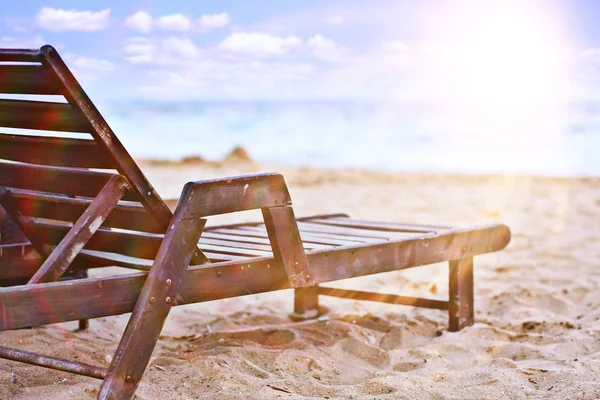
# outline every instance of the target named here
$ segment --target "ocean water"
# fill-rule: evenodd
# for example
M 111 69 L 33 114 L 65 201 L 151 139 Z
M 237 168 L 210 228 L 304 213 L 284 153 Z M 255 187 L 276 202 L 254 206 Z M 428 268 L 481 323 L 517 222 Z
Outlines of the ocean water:
M 513 107 L 509 104 L 490 104 L 482 106 L 476 104 L 333 102 L 200 102 L 170 103 L 150 102 L 120 103 L 116 102 L 100 105 L 101 111 L 133 156 L 167 159 L 196 155 L 218 160 L 235 146 L 243 146 L 255 160 L 264 162 L 327 167 L 353 167 L 405 171 L 461 172 L 472 173 L 524 173 L 559 176 L 579 176 L 600 175 L 600 103 L 581 102 Z

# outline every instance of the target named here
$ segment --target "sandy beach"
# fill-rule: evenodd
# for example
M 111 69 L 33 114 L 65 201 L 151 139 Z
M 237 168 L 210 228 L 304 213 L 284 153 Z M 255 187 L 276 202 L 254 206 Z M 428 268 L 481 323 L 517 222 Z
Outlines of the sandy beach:
M 524 176 L 478 176 L 414 173 L 394 173 L 359 170 L 326 170 L 245 163 L 209 164 L 204 163 L 168 164 L 142 162 L 141 167 L 165 199 L 177 198 L 185 181 L 255 172 L 278 171 L 284 174 L 292 195 L 297 217 L 323 213 L 344 212 L 358 218 L 464 226 L 500 221 L 512 228 L 512 241 L 505 251 L 475 258 L 476 325 L 457 333 L 448 333 L 446 312 L 322 297 L 322 303 L 332 310 L 325 318 L 294 324 L 286 317 L 293 307 L 291 290 L 173 308 L 137 393 L 137 399 L 516 399 L 600 399 L 600 178 L 548 178 Z M 108 367 L 129 315 L 91 320 L 88 331 L 77 332 L 77 322 L 0 333 L 0 344 Z M 0 360 L 0 399 L 94 399 L 101 381 L 46 369 Z M 349 280 L 330 285 L 436 298 L 447 297 L 447 265 L 437 265 Z M 208 219 L 210 224 L 258 220 L 260 214 L 251 212 Z

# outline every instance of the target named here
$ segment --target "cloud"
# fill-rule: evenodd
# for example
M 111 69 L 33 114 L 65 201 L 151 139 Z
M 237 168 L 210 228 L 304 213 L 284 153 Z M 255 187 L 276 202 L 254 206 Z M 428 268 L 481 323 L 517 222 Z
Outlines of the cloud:
M 230 16 L 226 13 L 218 13 L 220 14 L 204 15 L 201 16 L 198 21 L 201 27 L 207 29 L 218 28 L 226 26 L 230 23 Z
M 163 46 L 168 49 L 173 56 L 178 57 L 189 59 L 195 59 L 199 54 L 199 49 L 189 38 L 181 37 L 168 37 L 163 42 Z
M 125 26 L 133 30 L 143 33 L 150 33 L 152 26 L 152 16 L 144 11 L 139 11 L 134 14 L 128 17 L 125 21 Z
M 74 68 L 83 69 L 90 71 L 112 71 L 116 69 L 116 65 L 106 60 L 81 56 L 76 58 L 70 63 Z
M 146 38 L 141 37 L 139 38 L 134 38 L 130 39 L 126 45 L 123 50 L 124 58 L 128 61 L 135 63 L 148 63 L 153 61 L 156 51 L 156 47 L 152 41 Z
M 156 19 L 156 26 L 163 30 L 167 30 L 183 32 L 188 31 L 192 28 L 192 24 L 190 18 L 182 14 L 172 14 L 168 15 L 162 16 Z
M 329 24 L 334 25 L 342 25 L 345 21 L 345 19 L 343 17 L 339 16 L 332 16 L 328 18 L 327 18 L 326 22 Z
M 310 38 L 307 42 L 307 44 L 312 51 L 315 57 L 324 61 L 336 61 L 340 60 L 343 54 L 342 49 L 338 46 L 331 40 L 326 38 L 319 34 L 317 34 Z
M 224 39 L 219 45 L 220 49 L 228 52 L 247 55 L 258 56 L 273 56 L 285 54 L 302 45 L 302 40 L 298 37 L 294 35 L 283 37 L 274 36 L 264 33 L 258 33 L 236 32 Z
M 36 36 L 34 37 L 28 37 L 30 38 L 22 37 L 1 37 L 0 42 L 1 47 L 14 48 L 38 48 L 47 43 L 41 36 Z
M 383 42 L 381 45 L 381 49 L 382 51 L 391 53 L 404 52 L 409 50 L 409 46 L 405 43 L 401 41 L 390 41 L 388 42 Z
M 188 65 L 190 60 L 197 60 L 201 53 L 201 49 L 194 44 L 190 39 L 186 37 L 171 36 L 161 40 L 155 40 L 143 37 L 134 38 L 130 39 L 123 49 L 124 57 L 129 62 L 136 64 L 142 64 L 176 66 Z
M 110 21 L 110 9 L 105 9 L 97 12 L 59 9 L 44 7 L 37 14 L 35 18 L 38 26 L 49 31 L 99 31 L 108 28 Z

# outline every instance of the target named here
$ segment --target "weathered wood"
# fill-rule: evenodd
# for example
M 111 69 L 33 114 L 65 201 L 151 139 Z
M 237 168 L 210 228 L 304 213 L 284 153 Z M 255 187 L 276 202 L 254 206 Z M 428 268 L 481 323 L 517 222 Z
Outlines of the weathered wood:
M 209 226 L 205 228 L 205 232 L 209 232 L 216 229 L 234 229 L 240 227 L 249 227 L 264 226 L 264 221 L 256 222 L 243 222 L 239 223 L 229 224 L 214 226 Z M 347 214 L 338 213 L 334 214 L 321 214 L 312 216 L 296 218 L 296 221 L 309 221 L 313 219 L 341 218 L 349 217 Z M 173 201 L 172 199 L 167 201 Z M 177 201 L 174 202 L 177 203 Z
M 98 395 L 98 399 L 128 399 L 132 397 L 142 377 L 171 306 L 180 303 L 180 290 L 187 269 L 206 221 L 199 218 L 184 218 L 185 211 L 194 195 L 191 190 L 182 192 L 182 199 L 174 214 L 172 225 L 173 229 L 168 230 L 141 292 Z
M 0 62 L 40 62 L 39 49 L 0 49 Z
M 292 206 L 282 206 L 280 207 L 266 207 L 262 208 L 262 212 L 276 262 L 282 264 L 286 270 L 291 287 L 297 288 L 311 286 L 314 284 L 310 275 L 309 266 L 297 226 Z
M 75 168 L 68 168 L 44 166 L 37 165 L 0 162 L 0 186 L 53 193 L 60 193 L 75 196 L 95 197 L 106 184 L 111 177 L 116 174 Z M 127 192 L 124 197 L 125 200 L 137 200 L 138 196 L 131 192 Z
M 44 165 L 87 168 L 114 169 L 116 164 L 114 162 L 94 140 L 54 137 L 47 137 L 27 135 L 0 134 L 0 158 L 8 160 Z
M 466 230 L 450 231 L 417 240 L 413 239 L 375 245 L 367 245 L 319 250 L 306 254 L 314 280 L 320 283 L 407 268 L 470 257 L 503 249 L 510 241 L 510 230 L 504 225 L 490 225 Z M 70 282 L 60 282 L 0 289 L 0 330 L 4 330 L 120 314 L 132 311 L 145 278 L 145 273 L 135 273 L 121 276 L 83 279 L 74 284 Z M 285 268 L 275 263 L 273 258 L 257 258 L 252 260 L 231 262 L 189 267 L 185 274 L 184 283 L 179 293 L 178 304 L 196 303 L 290 288 Z M 44 299 L 53 298 L 54 308 L 46 307 Z
M 244 243 L 250 244 L 254 243 L 259 244 L 266 245 L 270 247 L 270 242 L 268 237 L 254 237 L 220 233 L 215 231 L 209 232 L 204 231 L 202 237 L 203 238 L 208 238 L 221 239 L 232 242 L 246 244 Z M 313 241 L 307 240 L 303 240 L 304 249 L 311 250 L 319 248 L 333 247 L 335 244 L 328 244 L 318 243 Z
M 146 259 L 154 259 L 163 240 L 163 236 L 159 234 L 150 234 L 134 232 L 120 231 L 113 231 L 103 228 L 99 228 L 85 246 L 86 249 L 110 252 Z M 40 239 L 45 243 L 51 245 L 58 245 L 65 236 L 71 230 L 70 226 L 56 224 L 56 223 L 36 221 L 33 224 L 35 231 Z
M 114 175 L 107 183 L 90 206 L 85 211 L 27 284 L 33 284 L 56 281 L 67 269 L 75 259 L 79 253 L 102 224 L 107 216 L 129 188 L 127 182 L 119 175 Z
M 474 324 L 474 292 L 473 269 L 473 258 L 468 256 L 465 258 L 449 261 L 449 331 L 454 332 Z
M 304 241 L 310 241 L 314 243 L 333 245 L 350 245 L 371 242 L 380 242 L 383 240 L 379 238 L 370 238 L 351 236 L 345 236 L 333 233 L 315 232 L 308 232 L 300 228 L 300 235 Z M 225 230 L 220 229 L 215 232 L 236 233 L 256 236 L 259 237 L 263 237 L 268 236 L 265 226 L 252 226 L 248 227 L 239 227 L 235 230 Z
M 319 305 L 319 286 L 313 286 L 311 287 L 295 288 L 294 293 L 294 311 L 289 317 L 295 321 L 313 319 L 325 313 L 326 309 Z
M 59 82 L 65 97 L 71 106 L 80 110 L 93 127 L 91 133 L 94 138 L 111 156 L 117 164 L 117 169 L 128 181 L 139 197 L 135 199 L 141 201 L 164 232 L 168 229 L 173 215 L 168 207 L 144 175 L 141 170 L 112 130 L 63 61 L 56 50 L 52 46 L 46 45 L 39 49 L 41 63 L 47 68 L 52 81 Z M 194 264 L 209 263 L 208 259 L 199 250 L 194 253 L 192 260 Z
M 39 218 L 45 218 L 73 222 L 77 221 L 86 209 L 92 203 L 92 199 L 73 198 L 57 195 L 15 189 L 10 191 L 10 196 L 21 214 Z M 125 202 L 121 201 L 117 205 L 105 220 L 103 226 L 153 233 L 164 233 L 157 223 L 140 203 L 136 202 Z
M 191 188 L 194 199 L 186 211 L 186 218 L 196 218 L 261 208 L 286 205 L 292 202 L 283 177 L 281 174 L 270 173 L 266 174 L 250 175 L 188 183 L 186 187 Z
M 224 247 L 229 247 L 237 249 L 244 249 L 257 250 L 272 253 L 270 244 L 267 239 L 265 244 L 250 243 L 225 239 L 226 240 L 217 239 L 213 238 L 214 234 L 209 237 L 206 236 L 206 232 L 204 232 L 200 240 L 199 244 L 206 244 L 219 246 Z
M 355 300 L 361 300 L 379 302 L 400 305 L 404 305 L 425 308 L 443 310 L 448 310 L 448 301 L 445 301 L 433 299 L 419 298 L 380 293 L 351 290 L 326 287 L 318 287 L 318 294 L 322 295 Z
M 45 246 L 43 241 L 39 238 L 33 227 L 33 219 L 29 217 L 17 217 L 19 213 L 16 205 L 9 194 L 9 192 L 5 187 L 0 187 L 0 204 L 8 214 L 8 218 L 12 218 L 15 223 L 19 226 L 19 228 L 29 240 L 34 248 L 41 256 L 46 257 L 50 254 L 49 249 Z
M 43 66 L 39 65 L 0 65 L 0 93 L 13 94 L 24 94 L 57 95 L 62 95 L 61 87 L 52 79 Z
M 413 237 L 418 236 L 417 234 L 404 232 L 390 232 L 376 231 L 364 229 L 360 229 L 345 227 L 339 227 L 327 225 L 323 225 L 311 222 L 298 222 L 298 226 L 302 232 L 319 233 L 326 233 L 338 235 L 346 237 L 352 237 L 370 239 L 380 239 L 387 240 L 391 238 L 406 237 Z
M 483 226 L 457 230 L 450 230 L 408 239 L 400 239 L 382 243 L 357 246 L 339 247 L 325 251 L 317 251 L 308 254 L 311 277 L 315 283 L 327 282 L 346 278 L 396 270 L 470 257 L 499 250 L 505 247 L 510 240 L 510 230 L 504 224 Z M 324 254 L 317 263 L 310 260 L 317 254 Z
M 0 358 L 12 360 L 56 370 L 82 375 L 92 377 L 98 379 L 104 379 L 106 372 L 105 368 L 55 357 L 47 356 L 36 353 L 0 346 Z
M 198 247 L 204 252 L 206 251 L 211 252 L 217 254 L 221 254 L 236 255 L 244 257 L 260 257 L 264 256 L 268 257 L 271 256 L 271 252 L 269 251 L 254 250 L 213 245 L 203 243 L 199 243 Z
M 0 126 L 4 127 L 13 128 L 54 131 L 77 132 L 88 133 L 91 129 L 91 125 L 78 109 L 72 108 L 68 103 L 48 102 L 25 100 L 0 99 Z
M 427 233 L 439 231 L 445 229 L 451 229 L 448 227 L 444 227 L 425 225 L 418 225 L 370 221 L 358 220 L 347 218 L 333 218 L 331 219 L 312 219 L 311 222 L 319 224 L 361 229 L 368 230 L 374 230 L 384 232 L 398 232 L 421 233 Z

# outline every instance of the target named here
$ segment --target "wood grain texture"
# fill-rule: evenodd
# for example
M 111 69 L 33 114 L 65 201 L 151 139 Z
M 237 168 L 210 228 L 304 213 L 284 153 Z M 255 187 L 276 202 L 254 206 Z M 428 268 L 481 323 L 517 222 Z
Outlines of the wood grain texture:
M 44 165 L 86 168 L 115 169 L 115 163 L 94 140 L 26 135 L 0 134 L 0 158 L 8 160 Z
M 124 178 L 119 175 L 114 175 L 107 183 L 92 203 L 85 211 L 38 270 L 29 281 L 28 284 L 33 284 L 56 281 L 67 269 L 102 224 L 107 216 L 122 197 L 128 189 L 128 185 Z
M 192 193 L 193 200 L 185 212 L 185 218 L 197 218 L 228 213 L 291 204 L 291 199 L 282 175 L 274 173 L 249 175 L 210 180 L 191 182 L 186 185 Z
M 10 196 L 21 214 L 38 218 L 45 218 L 70 222 L 75 222 L 91 204 L 93 200 L 80 198 L 74 198 L 51 194 L 22 190 L 14 189 L 10 191 Z M 139 202 L 125 202 L 121 201 L 115 207 L 104 222 L 103 227 L 111 227 L 151 233 L 164 233 L 145 208 Z
M 91 130 L 91 126 L 87 120 L 78 109 L 74 109 L 67 103 L 47 102 L 27 100 L 0 99 L 0 126 L 4 127 L 25 129 L 87 133 Z
M 473 260 L 472 256 L 456 260 L 449 261 L 449 331 L 457 331 L 474 324 L 474 297 Z
M 95 197 L 115 174 L 76 168 L 67 168 L 3 162 L 0 162 L 0 186 L 53 193 L 57 193 L 75 196 Z M 127 192 L 124 197 L 125 200 L 135 200 L 139 198 L 137 195 L 131 192 Z
M 268 207 L 262 208 L 262 212 L 276 262 L 282 264 L 286 270 L 291 287 L 298 288 L 302 287 L 313 286 L 309 265 L 301 240 L 293 210 L 291 206 L 283 206 L 281 207 Z
M 12 94 L 55 95 L 62 95 L 61 86 L 54 81 L 43 66 L 39 65 L 0 65 L 0 93 Z
M 175 212 L 172 223 L 173 228 L 168 230 L 142 289 L 101 388 L 98 397 L 100 399 L 128 399 L 132 397 L 141 379 L 171 307 L 180 302 L 180 290 L 187 269 L 206 221 L 199 218 L 184 218 L 185 209 L 191 200 L 192 194 L 185 191 Z
M 503 249 L 510 241 L 510 231 L 505 225 L 489 225 L 466 230 L 450 231 L 424 238 L 374 245 L 349 246 L 316 251 L 306 254 L 315 281 L 326 282 L 371 274 L 404 269 L 451 260 L 466 258 Z M 145 279 L 146 272 L 113 277 L 90 278 L 72 283 L 60 282 L 0 289 L 0 330 L 10 329 L 127 313 L 132 311 Z M 259 258 L 251 260 L 236 261 L 200 266 L 189 267 L 185 275 L 177 304 L 188 304 L 290 288 L 286 270 L 272 258 Z M 55 306 L 51 308 L 46 307 L 44 299 L 52 298 Z
M 137 195 L 135 200 L 139 200 L 157 222 L 163 233 L 169 228 L 169 224 L 173 216 L 170 210 L 117 137 L 101 114 L 92 102 L 57 52 L 52 46 L 46 45 L 40 48 L 39 53 L 41 63 L 46 69 L 51 81 L 55 82 L 61 87 L 65 97 L 71 106 L 77 109 L 82 113 L 92 126 L 91 134 L 113 159 L 117 166 L 117 170 L 126 178 Z M 204 256 L 200 250 L 194 252 L 193 263 L 197 265 L 209 262 L 208 258 Z

